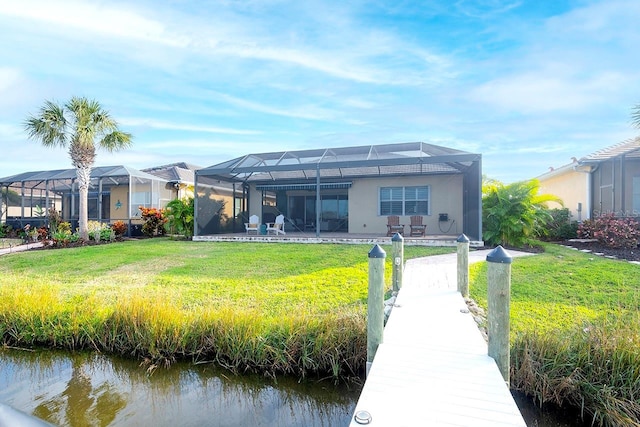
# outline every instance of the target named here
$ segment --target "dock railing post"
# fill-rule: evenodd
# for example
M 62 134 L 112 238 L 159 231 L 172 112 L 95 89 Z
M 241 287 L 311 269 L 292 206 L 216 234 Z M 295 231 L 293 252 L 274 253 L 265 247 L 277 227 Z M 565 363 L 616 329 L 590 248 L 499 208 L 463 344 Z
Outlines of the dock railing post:
M 384 316 L 384 276 L 386 252 L 380 246 L 376 244 L 371 250 L 368 255 L 369 259 L 369 274 L 368 295 L 367 318 L 367 357 L 366 370 L 367 376 L 379 345 L 383 340 Z
M 404 254 L 404 239 L 400 233 L 395 233 L 391 240 L 392 242 L 393 269 L 392 272 L 392 283 L 393 291 L 397 293 L 402 287 L 403 276 Z
M 465 299 L 469 294 L 469 251 L 470 241 L 465 234 L 461 234 L 456 241 L 457 243 L 457 289 Z
M 488 312 L 487 316 L 488 330 L 488 355 L 494 359 L 506 383 L 510 385 L 510 347 L 509 338 L 510 320 L 509 316 L 510 310 L 510 302 L 511 268 L 512 257 L 504 250 L 502 246 L 498 246 L 487 255 L 486 259 L 488 263 L 487 275 L 488 285 Z

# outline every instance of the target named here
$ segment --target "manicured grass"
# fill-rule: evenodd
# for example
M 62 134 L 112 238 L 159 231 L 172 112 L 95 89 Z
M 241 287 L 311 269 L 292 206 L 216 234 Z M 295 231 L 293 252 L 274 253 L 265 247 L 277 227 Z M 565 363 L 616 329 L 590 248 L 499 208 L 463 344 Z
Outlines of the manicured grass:
M 623 261 L 611 260 L 554 245 L 545 244 L 545 253 L 530 257 L 515 258 L 512 265 L 511 316 L 511 386 L 535 397 L 540 403 L 551 402 L 578 407 L 583 410 L 587 419 L 592 418 L 596 425 L 640 425 L 640 300 L 640 266 Z M 471 266 L 470 281 L 471 297 L 486 308 L 486 262 Z
M 0 265 L 0 333 L 6 344 L 25 346 L 41 345 L 75 349 L 86 348 L 148 358 L 154 363 L 189 357 L 199 360 L 211 360 L 237 371 L 245 370 L 302 375 L 318 373 L 339 377 L 356 375 L 362 370 L 366 356 L 365 320 L 369 245 L 180 242 L 166 239 L 149 239 L 70 249 L 32 251 L 4 256 Z M 451 248 L 405 247 L 405 258 L 455 251 Z M 391 259 L 388 255 L 386 274 L 390 284 Z

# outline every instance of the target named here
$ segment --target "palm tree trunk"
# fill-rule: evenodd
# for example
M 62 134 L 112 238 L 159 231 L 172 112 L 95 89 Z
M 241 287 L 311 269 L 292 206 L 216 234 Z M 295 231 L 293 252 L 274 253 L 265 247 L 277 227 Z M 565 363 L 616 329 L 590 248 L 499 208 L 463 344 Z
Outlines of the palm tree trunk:
M 84 166 L 76 165 L 76 174 L 78 179 L 79 195 L 79 235 L 81 239 L 88 240 L 88 191 L 90 180 L 91 166 Z

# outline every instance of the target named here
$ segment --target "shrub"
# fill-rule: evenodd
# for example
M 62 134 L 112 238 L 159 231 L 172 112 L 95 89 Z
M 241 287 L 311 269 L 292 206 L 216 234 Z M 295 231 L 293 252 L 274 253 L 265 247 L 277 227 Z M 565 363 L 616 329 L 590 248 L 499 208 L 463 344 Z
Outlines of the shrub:
M 120 237 L 124 235 L 127 231 L 127 226 L 125 222 L 123 221 L 115 221 L 111 226 L 111 228 L 115 234 L 116 237 Z
M 68 222 L 62 222 L 58 224 L 58 232 L 65 233 L 63 234 L 71 235 L 71 224 Z
M 51 207 L 48 211 L 47 215 L 49 223 L 50 233 L 52 236 L 58 231 L 58 227 L 61 222 L 62 222 L 62 218 L 60 214 L 55 208 L 56 207 Z
M 540 182 L 534 179 L 505 185 L 497 181 L 488 181 L 483 184 L 483 239 L 490 245 L 507 245 L 519 247 L 524 245 L 529 239 L 543 235 L 546 225 L 551 218 L 546 207 L 546 202 L 553 201 L 560 202 L 556 196 L 538 194 Z
M 38 233 L 37 239 L 42 241 L 47 240 L 47 239 L 49 236 L 49 231 L 47 227 L 46 226 L 42 226 L 37 229 L 37 233 Z
M 578 223 L 571 220 L 571 214 L 568 208 L 564 208 L 560 209 L 550 209 L 548 212 L 551 218 L 549 222 L 547 222 L 545 237 L 549 240 L 554 241 L 558 241 L 570 239 L 577 237 Z
M 0 224 L 0 238 L 6 237 L 6 236 L 10 234 L 12 228 L 10 225 L 6 224 Z
M 194 221 L 194 200 L 191 196 L 187 198 L 179 199 L 175 199 L 169 202 L 166 207 L 167 227 L 172 233 L 181 234 L 188 238 L 193 237 Z
M 101 240 L 106 240 L 106 241 L 110 240 L 111 229 L 109 225 L 98 221 L 88 221 L 87 225 L 89 236 L 89 238 L 95 240 L 97 243 Z
M 606 214 L 593 219 L 589 219 L 582 222 L 578 228 L 578 237 L 596 239 L 605 246 L 613 248 L 637 248 L 640 237 L 640 231 L 638 228 L 638 222 L 633 218 L 616 218 L 614 214 Z
M 165 230 L 164 226 L 167 221 L 164 215 L 164 210 L 155 208 L 148 208 L 140 206 L 139 208 L 142 214 L 142 218 L 144 222 L 142 228 L 142 232 L 147 236 L 151 237 L 165 234 Z

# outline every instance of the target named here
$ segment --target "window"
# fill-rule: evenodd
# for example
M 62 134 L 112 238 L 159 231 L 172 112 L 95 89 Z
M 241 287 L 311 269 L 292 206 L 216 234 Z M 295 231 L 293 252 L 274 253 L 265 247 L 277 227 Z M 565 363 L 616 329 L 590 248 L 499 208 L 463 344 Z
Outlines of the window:
M 137 217 L 140 213 L 139 208 L 140 206 L 145 207 L 151 207 L 151 192 L 134 192 L 131 197 L 131 201 L 130 212 L 131 217 Z
M 396 215 L 400 216 L 405 215 L 429 215 L 429 196 L 430 190 L 428 186 L 414 186 L 410 187 L 380 187 L 380 200 L 379 211 L 381 216 Z

